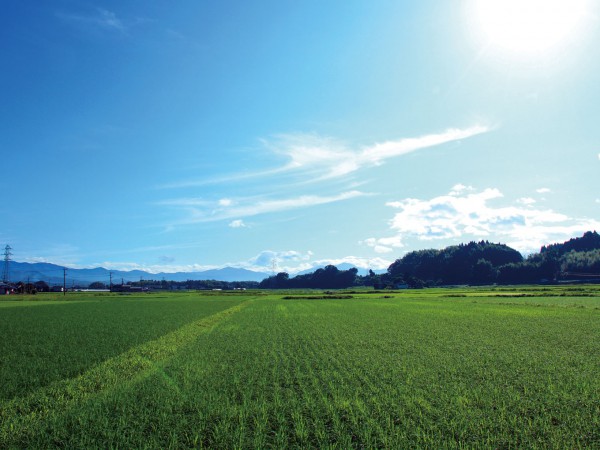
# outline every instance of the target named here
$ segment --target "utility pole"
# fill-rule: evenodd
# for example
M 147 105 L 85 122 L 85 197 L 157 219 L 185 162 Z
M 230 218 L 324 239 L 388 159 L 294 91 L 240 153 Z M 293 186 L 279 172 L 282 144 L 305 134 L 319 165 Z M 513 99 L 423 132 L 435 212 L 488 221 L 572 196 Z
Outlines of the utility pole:
M 65 266 L 63 269 L 63 294 L 65 297 L 66 293 L 66 275 L 67 269 Z
M 109 272 L 110 279 L 109 290 L 111 293 L 112 291 L 112 277 L 113 273 L 111 272 Z
M 2 280 L 3 282 L 8 284 L 10 280 L 9 266 L 10 262 L 10 257 L 12 254 L 10 245 L 6 245 L 4 255 L 4 264 Z
M 273 275 L 277 275 L 276 274 L 278 266 L 278 262 L 277 258 L 273 258 L 271 262 L 272 264 L 272 271 Z

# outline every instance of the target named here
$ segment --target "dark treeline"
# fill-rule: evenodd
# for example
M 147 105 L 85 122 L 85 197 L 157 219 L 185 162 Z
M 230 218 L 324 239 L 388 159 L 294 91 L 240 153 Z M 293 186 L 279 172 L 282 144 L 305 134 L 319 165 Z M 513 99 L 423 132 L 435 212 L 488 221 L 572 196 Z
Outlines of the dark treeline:
M 404 283 L 412 287 L 457 284 L 512 284 L 557 282 L 564 279 L 577 280 L 593 280 L 600 279 L 600 235 L 595 231 L 587 232 L 581 237 L 572 239 L 562 244 L 554 244 L 542 247 L 539 253 L 530 254 L 525 260 L 516 250 L 502 244 L 494 244 L 484 241 L 448 247 L 441 250 L 424 250 L 409 253 L 402 258 L 395 261 L 377 281 L 381 285 L 390 286 Z
M 221 289 L 292 289 L 296 288 L 337 289 L 359 286 L 372 286 L 377 289 L 400 287 L 418 288 L 427 286 L 504 284 L 549 283 L 567 280 L 600 282 L 600 235 L 595 231 L 589 231 L 582 236 L 563 243 L 544 246 L 539 251 L 525 258 L 517 251 L 503 244 L 491 243 L 487 241 L 471 242 L 441 249 L 429 249 L 410 252 L 390 265 L 384 274 L 376 274 L 370 270 L 366 276 L 359 276 L 356 268 L 341 270 L 331 264 L 312 273 L 290 277 L 288 273 L 282 272 L 265 279 L 260 283 L 251 281 L 231 282 L 212 280 L 189 280 L 181 282 L 162 280 L 145 280 L 141 282 L 128 282 L 125 286 L 147 289 L 194 290 Z M 11 287 L 15 292 L 30 293 L 50 290 L 48 284 L 42 281 L 34 284 L 21 283 Z M 109 288 L 105 283 L 95 282 L 88 287 L 97 289 Z
M 357 268 L 352 268 L 348 270 L 340 270 L 336 267 L 332 265 L 327 266 L 316 270 L 315 272 L 290 278 L 288 273 L 282 272 L 263 280 L 259 286 L 260 288 L 271 289 L 313 288 L 328 289 L 337 289 L 346 288 L 357 284 L 362 277 L 357 277 Z
M 600 280 L 600 235 L 595 231 L 585 233 L 582 237 L 572 239 L 564 243 L 542 247 L 539 253 L 529 255 L 526 259 L 517 251 L 505 245 L 483 241 L 447 247 L 441 250 L 431 249 L 410 252 L 390 265 L 386 273 L 377 275 L 371 271 L 365 276 L 357 276 L 357 269 L 339 270 L 334 266 L 328 266 L 312 273 L 291 278 L 285 271 L 260 282 L 260 288 L 316 288 L 327 289 L 346 288 L 354 286 L 372 286 L 376 288 L 405 287 L 416 288 L 428 286 L 467 284 L 473 285 L 498 284 L 549 283 L 567 279 L 595 281 Z
M 125 285 L 139 288 L 153 290 L 205 290 L 220 289 L 224 290 L 243 289 L 258 289 L 259 283 L 255 281 L 237 281 L 233 282 L 214 280 L 190 280 L 184 281 L 152 280 L 144 280 L 140 282 L 129 282 Z M 108 285 L 101 283 L 93 283 L 89 288 L 109 288 Z
M 510 264 L 521 264 L 523 260 L 522 255 L 517 251 L 503 244 L 495 244 L 485 241 L 456 245 L 440 250 L 424 250 L 412 252 L 397 260 L 388 269 L 388 276 L 394 284 L 403 283 L 412 285 L 420 281 L 432 285 L 465 284 L 488 284 L 495 281 L 497 268 Z

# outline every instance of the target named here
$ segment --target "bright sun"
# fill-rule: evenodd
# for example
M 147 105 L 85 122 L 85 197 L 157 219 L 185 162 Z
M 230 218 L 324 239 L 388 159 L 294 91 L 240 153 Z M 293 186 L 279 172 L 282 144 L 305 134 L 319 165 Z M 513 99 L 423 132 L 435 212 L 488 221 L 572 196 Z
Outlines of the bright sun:
M 511 53 L 530 54 L 540 54 L 549 51 L 575 37 L 582 26 L 586 15 L 587 0 L 474 0 L 472 3 L 471 16 L 487 44 Z

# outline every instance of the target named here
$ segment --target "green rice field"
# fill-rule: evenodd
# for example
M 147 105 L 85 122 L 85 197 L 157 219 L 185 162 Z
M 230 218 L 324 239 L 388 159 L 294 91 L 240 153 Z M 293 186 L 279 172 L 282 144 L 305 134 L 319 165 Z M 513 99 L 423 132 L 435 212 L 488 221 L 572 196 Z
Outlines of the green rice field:
M 393 291 L 190 292 L 125 295 L 89 293 L 48 294 L 0 298 L 0 448 L 501 448 L 600 448 L 600 286 L 559 286 L 436 289 Z

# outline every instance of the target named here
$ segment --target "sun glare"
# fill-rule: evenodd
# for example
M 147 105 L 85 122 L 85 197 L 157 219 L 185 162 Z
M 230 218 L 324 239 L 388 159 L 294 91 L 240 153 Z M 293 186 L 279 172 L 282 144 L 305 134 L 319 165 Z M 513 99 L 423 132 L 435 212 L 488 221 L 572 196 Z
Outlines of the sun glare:
M 507 52 L 532 55 L 544 53 L 566 43 L 577 35 L 583 26 L 584 19 L 586 15 L 587 0 L 473 0 L 470 15 L 485 43 Z

